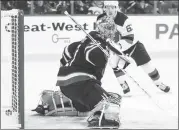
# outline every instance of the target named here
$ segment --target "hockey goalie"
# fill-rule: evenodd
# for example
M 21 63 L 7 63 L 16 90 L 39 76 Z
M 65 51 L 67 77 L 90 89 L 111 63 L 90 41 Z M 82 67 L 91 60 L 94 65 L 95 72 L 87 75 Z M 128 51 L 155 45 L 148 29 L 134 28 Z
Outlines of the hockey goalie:
M 107 127 L 105 128 L 112 127 L 119 128 L 120 124 L 120 114 L 121 96 L 115 93 L 111 93 L 104 90 L 101 85 L 101 80 L 103 76 L 108 60 L 107 54 L 109 54 L 109 49 L 111 46 L 107 39 L 113 39 L 116 31 L 116 26 L 113 20 L 109 18 L 101 18 L 96 31 L 92 31 L 88 34 L 99 44 L 94 43 L 87 35 L 83 40 L 72 43 L 64 48 L 64 52 L 60 61 L 61 65 L 58 72 L 56 86 L 59 86 L 61 91 L 53 92 L 55 91 L 43 91 L 41 97 L 42 105 L 39 105 L 34 111 L 47 115 L 61 113 L 66 113 L 66 115 L 70 115 L 69 112 L 70 110 L 74 115 L 78 116 L 80 112 L 87 113 L 88 118 L 87 121 L 89 127 Z

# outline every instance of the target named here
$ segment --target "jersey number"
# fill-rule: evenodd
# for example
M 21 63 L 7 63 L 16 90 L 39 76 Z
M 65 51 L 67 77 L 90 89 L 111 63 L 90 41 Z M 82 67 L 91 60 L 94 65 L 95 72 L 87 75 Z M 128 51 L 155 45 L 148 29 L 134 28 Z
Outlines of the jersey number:
M 126 26 L 127 32 L 131 32 L 133 30 L 131 26 L 131 24 Z

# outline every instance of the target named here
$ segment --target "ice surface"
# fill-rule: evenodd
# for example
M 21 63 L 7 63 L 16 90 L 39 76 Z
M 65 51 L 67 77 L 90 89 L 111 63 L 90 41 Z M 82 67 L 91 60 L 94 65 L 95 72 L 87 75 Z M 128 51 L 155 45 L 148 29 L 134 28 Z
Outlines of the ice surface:
M 165 129 L 169 128 L 171 129 L 178 128 L 178 57 L 174 57 L 172 58 L 153 58 L 153 62 L 158 69 L 161 75 L 162 80 L 171 87 L 172 92 L 165 94 L 152 85 L 150 81 L 146 79 L 144 75 L 137 76 L 135 70 L 131 67 L 129 71 L 134 70 L 130 74 L 136 77 L 136 78 L 140 83 L 154 98 L 157 103 L 163 108 L 167 108 L 169 104 L 173 107 L 164 111 L 158 108 L 151 99 L 146 96 L 133 82 L 128 79 L 129 83 L 131 87 L 131 91 L 130 95 L 123 98 L 121 109 L 121 120 L 122 124 L 121 129 L 146 129 L 153 129 L 151 128 Z M 59 63 L 59 59 L 57 59 L 58 56 L 54 58 L 46 57 L 47 58 L 38 58 L 39 55 L 29 56 L 25 57 L 25 105 L 25 128 L 32 129 L 80 129 L 85 129 L 87 124 L 85 118 L 75 117 L 48 117 L 40 116 L 30 110 L 33 109 L 37 106 L 39 99 L 39 93 L 46 89 L 51 90 L 57 89 L 55 85 L 56 83 L 56 76 L 58 71 Z M 107 91 L 116 92 L 122 94 L 121 88 L 119 87 L 118 83 L 113 74 L 111 69 L 107 69 L 105 73 L 105 77 L 103 79 L 103 86 Z M 2 99 L 4 99 L 8 96 L 5 93 L 6 88 L 2 84 L 2 91 L 3 95 Z M 0 119 L 4 119 L 3 114 Z M 44 59 L 40 61 L 39 59 Z
M 172 91 L 168 94 L 164 94 L 160 91 L 154 86 L 152 86 L 151 82 L 147 80 L 141 74 L 138 78 L 134 70 L 131 74 L 135 75 L 139 80 L 141 84 L 145 86 L 144 88 L 148 90 L 153 97 L 156 97 L 155 101 L 163 108 L 167 108 L 167 110 L 162 110 L 155 105 L 152 100 L 147 97 L 136 85 L 129 81 L 131 88 L 131 93 L 132 97 L 128 96 L 124 97 L 122 102 L 121 113 L 121 118 L 122 124 L 121 128 L 135 129 L 144 128 L 150 129 L 155 128 L 163 129 L 168 128 L 172 129 L 173 128 L 178 128 L 178 67 L 178 62 L 177 58 L 170 58 L 164 59 L 166 58 L 161 59 L 156 58 L 153 61 L 156 66 L 160 72 L 162 78 L 165 83 L 171 86 Z M 38 102 L 39 98 L 39 94 L 42 90 L 47 89 L 55 89 L 56 77 L 58 70 L 59 65 L 59 61 L 51 61 L 49 62 L 44 60 L 37 62 L 26 62 L 25 69 L 25 105 L 26 111 L 25 124 L 26 128 L 36 128 L 69 129 L 77 128 L 78 129 L 82 128 L 86 129 L 86 123 L 84 118 L 74 117 L 46 117 L 34 115 L 36 113 L 31 112 L 30 109 L 35 108 Z M 108 91 L 122 93 L 117 81 L 114 76 L 111 69 L 107 69 L 105 73 L 105 77 L 103 79 L 103 87 Z M 172 108 L 169 108 L 168 107 L 168 104 L 172 104 Z

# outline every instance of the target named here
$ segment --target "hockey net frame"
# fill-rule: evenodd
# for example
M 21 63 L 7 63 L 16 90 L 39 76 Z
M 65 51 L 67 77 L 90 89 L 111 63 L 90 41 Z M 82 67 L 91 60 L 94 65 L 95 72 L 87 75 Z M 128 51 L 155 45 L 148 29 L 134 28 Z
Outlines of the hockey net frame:
M 11 33 L 11 41 L 10 45 L 11 53 L 11 68 L 7 68 L 10 69 L 11 69 L 11 78 L 10 76 L 11 83 L 10 88 L 11 86 L 11 106 L 10 106 L 4 110 L 5 114 L 6 115 L 13 118 L 15 116 L 16 123 L 11 126 L 11 124 L 9 121 L 9 126 L 6 126 L 14 129 L 15 128 L 23 129 L 24 127 L 24 14 L 22 10 L 16 9 L 12 9 L 14 10 L 9 10 L 7 11 L 1 10 L 1 22 L 5 16 L 6 17 L 10 18 L 10 23 L 7 23 L 9 28 L 9 33 Z M 1 23 L 1 28 L 5 28 L 2 25 Z M 1 33 L 2 38 L 3 37 L 3 33 Z M 5 43 L 1 43 L 1 45 L 3 44 Z M 4 100 L 6 99 L 2 99 L 0 100 Z

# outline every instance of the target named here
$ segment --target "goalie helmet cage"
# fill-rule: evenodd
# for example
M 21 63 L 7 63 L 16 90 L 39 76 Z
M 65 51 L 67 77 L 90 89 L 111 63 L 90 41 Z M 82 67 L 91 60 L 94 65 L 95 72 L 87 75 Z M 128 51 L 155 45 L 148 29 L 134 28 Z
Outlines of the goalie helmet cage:
M 11 127 L 12 129 L 20 129 L 24 129 L 24 14 L 22 10 L 16 9 L 11 9 L 13 10 L 3 11 L 1 9 L 1 37 L 6 37 L 6 39 L 10 42 L 4 42 L 1 38 L 1 46 L 8 46 L 9 50 L 9 52 L 4 52 L 6 53 L 10 53 L 8 54 L 9 60 L 8 58 L 9 66 L 8 70 L 10 74 L 9 79 L 10 82 L 8 87 L 10 88 L 9 90 L 10 102 L 8 108 L 5 109 L 6 115 L 9 115 L 8 119 L 9 118 L 14 118 L 15 122 Z M 1 101 L 6 100 L 1 97 Z M 7 112 L 9 112 L 12 114 L 7 114 Z M 3 18 L 4 20 L 4 24 L 2 24 L 3 22 Z M 5 31 L 3 33 L 3 27 Z M 7 38 L 7 34 L 7 33 L 9 34 Z M 2 91 L 1 90 L 1 94 L 2 96 Z M 11 124 L 9 121 L 9 125 Z M 16 127 L 14 128 L 13 128 L 12 127 Z

